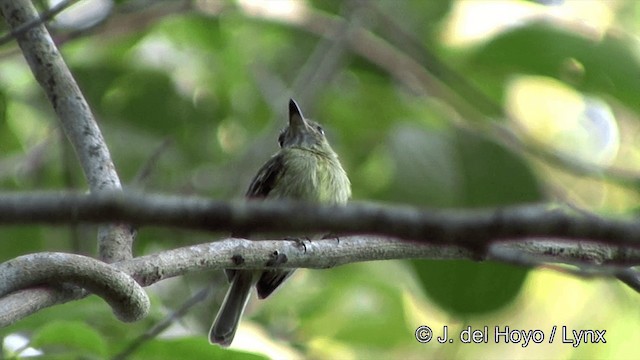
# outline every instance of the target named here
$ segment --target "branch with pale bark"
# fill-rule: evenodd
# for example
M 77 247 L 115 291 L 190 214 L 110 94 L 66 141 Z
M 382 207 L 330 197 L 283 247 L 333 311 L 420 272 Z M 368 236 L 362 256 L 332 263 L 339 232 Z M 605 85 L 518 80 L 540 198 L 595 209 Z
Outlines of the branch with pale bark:
M 89 106 L 38 13 L 30 1 L 1 0 L 0 5 L 0 13 L 14 34 L 24 56 L 36 79 L 44 91 L 60 121 L 60 125 L 75 151 L 91 191 L 112 190 L 121 190 L 121 183 L 103 136 Z M 115 261 L 130 258 L 133 238 L 125 225 L 104 225 L 99 230 L 98 238 L 100 257 L 107 261 Z
M 89 106 L 43 22 L 58 12 L 54 9 L 39 16 L 31 1 L 0 0 L 0 13 L 16 40 L 35 78 L 41 86 L 58 118 L 61 127 L 75 151 L 91 192 L 106 190 L 116 191 L 121 189 L 121 183 L 103 136 Z M 35 289 L 20 290 L 8 299 L 15 306 L 1 307 L 7 313 L 14 313 L 19 316 L 20 310 L 28 307 L 30 312 L 49 306 L 82 296 L 84 292 L 81 287 L 42 287 Z M 129 227 L 121 224 L 111 224 L 105 223 L 98 228 L 98 245 L 100 258 L 108 262 L 122 260 L 131 258 L 133 238 Z M 65 2 L 59 7 L 61 11 L 70 2 Z M 149 301 L 144 292 L 137 292 L 142 296 Z
M 105 297 L 119 317 L 126 320 L 137 319 L 145 313 L 145 302 L 138 299 L 139 287 L 130 283 L 132 277 L 140 286 L 147 286 L 167 278 L 198 271 L 229 268 L 247 269 L 284 267 L 291 268 L 328 268 L 353 262 L 409 258 L 493 260 L 529 266 L 547 263 L 558 263 L 576 266 L 578 275 L 614 276 L 636 289 L 640 288 L 637 273 L 629 268 L 640 263 L 640 223 L 632 220 L 608 219 L 552 205 L 533 205 L 471 210 L 439 210 L 356 202 L 345 206 L 322 206 L 293 202 L 225 202 L 204 198 L 113 192 L 103 192 L 86 195 L 71 193 L 0 194 L 0 224 L 49 224 L 122 222 L 145 226 L 158 226 L 203 231 L 238 231 L 284 233 L 332 233 L 341 235 L 321 240 L 258 240 L 230 239 L 165 251 L 107 265 L 97 260 L 73 254 L 49 253 L 30 254 L 0 264 L 0 278 L 7 280 L 0 285 L 0 309 L 11 309 L 0 316 L 0 325 L 7 325 L 42 308 L 19 302 L 25 287 L 48 284 L 54 293 L 47 295 L 63 302 L 87 296 L 87 291 L 77 291 L 78 286 Z M 124 313 L 115 305 L 113 299 L 121 299 L 120 308 L 136 309 L 133 315 Z M 133 300 L 122 293 L 131 293 Z
M 198 271 L 228 268 L 325 268 L 361 261 L 411 258 L 493 260 L 528 266 L 550 263 L 569 264 L 577 275 L 614 276 L 640 292 L 639 273 L 629 268 L 640 263 L 640 224 L 631 220 L 609 219 L 588 215 L 552 205 L 533 205 L 475 210 L 431 210 L 377 204 L 352 204 L 345 207 L 319 207 L 297 203 L 222 202 L 208 199 L 117 192 L 121 186 L 107 147 L 88 106 L 46 29 L 30 1 L 0 1 L 0 11 L 12 30 L 36 78 L 42 86 L 59 118 L 61 126 L 77 153 L 92 194 L 54 193 L 0 194 L 0 224 L 41 224 L 56 225 L 82 223 L 157 226 L 203 231 L 230 231 L 239 230 L 298 234 L 328 232 L 341 235 L 323 240 L 274 240 L 256 241 L 228 239 L 132 258 L 131 250 L 132 238 L 128 226 L 105 226 L 99 231 L 100 257 L 110 264 L 85 256 L 59 253 L 38 253 L 23 256 L 0 263 L 0 326 L 11 324 L 45 307 L 82 298 L 93 292 L 106 300 L 120 319 L 130 322 L 145 316 L 150 304 L 142 288 L 167 278 Z M 387 43 L 362 29 L 351 29 L 348 24 L 327 18 L 316 17 L 304 25 L 319 36 L 328 36 L 327 28 L 336 29 L 338 53 L 346 47 L 384 68 L 403 82 L 413 83 L 415 78 L 425 88 L 441 88 L 440 80 L 430 74 L 419 62 L 398 52 Z M 446 89 L 439 92 L 444 99 L 449 96 Z M 327 23 L 340 26 L 318 26 Z

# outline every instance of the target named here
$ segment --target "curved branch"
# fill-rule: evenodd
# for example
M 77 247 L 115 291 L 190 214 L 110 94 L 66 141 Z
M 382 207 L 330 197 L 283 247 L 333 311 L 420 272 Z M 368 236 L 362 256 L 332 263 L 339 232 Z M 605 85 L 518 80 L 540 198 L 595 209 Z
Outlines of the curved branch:
M 0 284 L 0 297 L 9 293 L 38 285 L 45 285 L 59 286 L 64 283 L 75 285 L 101 297 L 112 307 L 114 313 L 120 320 L 129 322 L 141 319 L 148 313 L 150 302 L 144 290 L 127 274 L 103 262 L 81 255 L 50 252 L 25 255 L 0 264 L 0 272 L 3 280 Z
M 78 157 L 91 191 L 112 190 L 121 189 L 121 184 L 100 130 L 91 112 L 90 108 L 52 39 L 31 1 L 1 0 L 0 5 L 0 12 L 12 31 L 17 33 L 17 41 L 36 79 L 44 90 L 58 117 L 65 133 L 72 145 Z M 98 234 L 99 249 L 101 258 L 108 262 L 131 258 L 132 236 L 124 225 L 102 226 Z M 21 33 L 17 31 L 25 24 L 38 24 Z
M 16 291 L 0 298 L 0 328 L 10 325 L 21 319 L 42 309 L 74 300 L 82 298 L 89 294 L 85 291 L 76 287 L 66 287 L 65 285 L 54 287 L 49 286 L 45 287 L 34 287 Z
M 148 286 L 165 279 L 193 272 L 230 268 L 247 269 L 260 269 L 281 267 L 322 269 L 362 261 L 417 258 L 426 259 L 440 259 L 495 260 L 530 266 L 538 265 L 544 262 L 554 262 L 569 263 L 583 267 L 591 267 L 588 275 L 615 276 L 635 289 L 639 289 L 637 273 L 634 278 L 627 267 L 640 263 L 640 252 L 624 254 L 604 245 L 574 244 L 564 244 L 548 240 L 530 241 L 504 241 L 492 244 L 488 253 L 477 252 L 454 245 L 437 245 L 403 241 L 392 238 L 369 236 L 347 236 L 321 240 L 267 240 L 255 241 L 240 239 L 229 239 L 170 250 L 108 265 L 128 274 L 143 286 Z M 36 288 L 29 291 L 16 292 L 0 299 L 0 328 L 13 323 L 45 307 L 84 297 L 88 293 L 74 289 L 53 290 Z M 31 301 L 34 294 L 46 300 L 57 298 L 57 302 L 40 303 Z M 0 278 L 4 278 L 6 264 L 0 266 Z M 598 264 L 609 264 L 603 267 Z

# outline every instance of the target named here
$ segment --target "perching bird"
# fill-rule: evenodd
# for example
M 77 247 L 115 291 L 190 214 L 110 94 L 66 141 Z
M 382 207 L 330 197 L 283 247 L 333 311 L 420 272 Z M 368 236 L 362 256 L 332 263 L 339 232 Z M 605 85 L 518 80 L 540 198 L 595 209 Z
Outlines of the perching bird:
M 292 98 L 289 103 L 289 124 L 280 134 L 278 140 L 281 149 L 264 164 L 252 181 L 246 194 L 248 199 L 287 199 L 326 204 L 345 204 L 351 195 L 350 182 L 337 156 L 326 139 L 322 127 L 315 122 L 304 118 L 296 102 Z M 209 335 L 210 342 L 228 347 L 232 342 L 242 314 L 247 303 L 251 289 L 255 285 L 259 299 L 266 298 L 285 280 L 291 275 L 294 270 L 277 269 L 279 270 L 225 270 L 231 285 L 211 328 Z

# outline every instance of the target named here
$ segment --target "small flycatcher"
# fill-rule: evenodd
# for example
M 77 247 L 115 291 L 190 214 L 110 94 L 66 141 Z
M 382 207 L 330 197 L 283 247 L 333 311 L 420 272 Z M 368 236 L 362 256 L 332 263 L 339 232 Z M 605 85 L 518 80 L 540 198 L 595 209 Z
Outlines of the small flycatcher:
M 351 196 L 350 182 L 336 154 L 326 140 L 323 129 L 318 123 L 304 118 L 301 111 L 295 101 L 291 99 L 289 103 L 289 124 L 280 134 L 278 140 L 281 149 L 264 164 L 250 184 L 246 197 L 250 199 L 287 199 L 326 204 L 345 204 Z M 229 347 L 233 339 L 243 312 L 248 300 L 251 288 L 255 285 L 259 299 L 266 298 L 285 280 L 291 275 L 294 270 L 225 270 L 231 285 L 211 328 L 209 335 L 210 342 Z

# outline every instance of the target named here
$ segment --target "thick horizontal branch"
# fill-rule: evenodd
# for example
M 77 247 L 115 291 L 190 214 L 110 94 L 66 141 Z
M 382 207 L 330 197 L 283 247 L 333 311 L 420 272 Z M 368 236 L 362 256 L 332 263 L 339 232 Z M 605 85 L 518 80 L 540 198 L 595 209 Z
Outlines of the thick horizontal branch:
M 10 291 L 16 291 L 0 298 L 0 328 L 13 323 L 45 307 L 82 298 L 89 293 L 80 289 L 86 289 L 105 299 L 118 315 L 123 309 L 131 307 L 131 302 L 140 303 L 132 293 L 133 300 L 122 298 L 121 293 L 113 289 L 113 282 L 128 284 L 127 279 L 109 279 L 112 272 L 131 275 L 140 285 L 147 286 L 165 279 L 193 272 L 230 268 L 240 268 L 244 269 L 286 267 L 327 268 L 359 261 L 416 258 L 451 259 L 469 259 L 474 257 L 470 251 L 459 247 L 411 243 L 388 238 L 375 237 L 350 236 L 323 240 L 268 240 L 256 241 L 240 239 L 230 239 L 180 248 L 107 265 L 101 262 L 74 254 L 42 253 L 28 255 L 0 264 L 0 278 L 7 279 L 0 286 L 0 297 Z M 20 289 L 45 282 L 50 288 L 38 288 Z M 120 298 L 120 303 L 112 301 L 113 297 Z M 83 275 L 88 269 L 92 273 Z M 93 267 L 100 267 L 94 272 Z
M 595 245 L 584 247 L 571 244 L 565 246 L 551 241 L 533 242 L 502 242 L 494 244 L 485 256 L 462 247 L 451 245 L 436 245 L 403 241 L 393 238 L 374 236 L 346 236 L 337 238 L 318 240 L 264 240 L 256 241 L 232 238 L 205 244 L 200 244 L 166 251 L 156 254 L 144 256 L 114 264 L 118 268 L 136 279 L 144 287 L 164 279 L 198 271 L 233 268 L 241 269 L 298 268 L 324 269 L 356 262 L 379 260 L 403 259 L 464 260 L 505 260 L 499 255 L 507 252 L 523 254 L 529 259 L 540 259 L 535 263 L 529 261 L 519 264 L 526 265 L 536 265 L 544 261 L 567 263 L 582 266 L 609 263 L 618 271 L 631 265 L 640 263 L 640 252 L 634 252 L 635 256 L 620 256 L 619 252 L 609 251 L 609 247 Z M 562 252 L 562 256 L 552 257 L 552 252 Z M 616 275 L 612 272 L 605 272 L 606 275 Z
M 466 249 L 454 246 L 449 246 L 411 243 L 390 238 L 371 236 L 347 236 L 335 238 L 318 240 L 249 240 L 232 238 L 205 244 L 200 244 L 166 251 L 156 254 L 143 256 L 113 264 L 133 277 L 142 285 L 147 286 L 164 279 L 192 272 L 216 269 L 230 269 L 308 268 L 323 269 L 356 262 L 378 260 L 419 258 L 428 259 L 474 259 L 473 253 Z M 159 267 L 162 271 L 158 272 Z
M 610 245 L 640 247 L 640 222 L 627 220 L 609 219 L 581 214 L 550 205 L 533 205 L 471 210 L 430 210 L 404 206 L 396 206 L 366 203 L 354 203 L 344 206 L 318 206 L 296 202 L 252 201 L 225 202 L 202 198 L 103 192 L 86 195 L 71 193 L 12 193 L 0 195 L 0 224 L 29 224 L 38 223 L 51 224 L 123 222 L 139 225 L 148 225 L 211 231 L 230 231 L 307 233 L 328 232 L 343 234 L 373 234 L 429 243 L 456 245 L 478 250 L 483 249 L 496 240 L 543 238 L 568 241 L 591 241 Z
M 636 289 L 640 287 L 638 275 L 625 269 L 640 263 L 640 229 L 637 222 L 602 218 L 546 205 L 518 206 L 479 210 L 428 210 L 409 207 L 369 204 L 350 204 L 342 207 L 318 206 L 288 202 L 226 202 L 200 198 L 124 193 L 100 193 L 87 195 L 71 193 L 0 194 L 0 224 L 34 224 L 99 223 L 117 221 L 140 225 L 149 225 L 211 231 L 227 231 L 272 232 L 296 234 L 333 233 L 341 234 L 338 239 L 290 241 L 257 241 L 234 239 L 186 247 L 115 263 L 113 265 L 145 286 L 167 278 L 191 272 L 225 268 L 246 268 L 295 267 L 324 268 L 359 261 L 410 258 L 496 260 L 528 265 L 551 261 L 583 266 L 600 267 L 601 275 L 616 276 Z M 20 290 L 0 299 L 0 309 L 10 309 L 7 313 L 0 314 L 0 326 L 12 323 L 44 307 L 86 296 L 76 288 Z M 41 302 L 29 302 L 34 294 L 42 297 Z M 366 234 L 370 236 L 346 236 L 349 234 Z
M 258 269 L 281 267 L 322 269 L 362 261 L 418 258 L 425 259 L 439 259 L 495 260 L 524 265 L 535 265 L 545 262 L 559 262 L 577 265 L 581 268 L 590 267 L 592 271 L 584 275 L 616 276 L 637 290 L 639 286 L 637 273 L 628 271 L 627 266 L 640 263 L 639 251 L 630 256 L 613 250 L 607 245 L 558 243 L 549 240 L 531 241 L 510 241 L 493 243 L 485 256 L 455 245 L 437 245 L 403 241 L 392 238 L 373 236 L 345 236 L 320 240 L 266 240 L 256 241 L 232 238 L 210 243 L 194 245 L 139 257 L 109 265 L 134 278 L 141 286 L 148 286 L 165 279 L 195 272 L 229 268 Z M 84 297 L 89 293 L 68 285 L 69 278 L 63 278 L 63 285 L 47 281 L 51 288 L 31 288 L 14 292 L 0 299 L 0 327 L 6 326 L 35 312 L 42 308 Z M 10 269 L 17 259 L 0 264 L 0 277 L 11 283 L 10 288 L 3 290 L 0 285 L 0 294 L 34 283 L 30 275 L 19 268 Z M 109 283 L 100 284 L 99 289 L 85 287 L 83 281 L 72 281 L 75 285 L 82 286 L 103 297 L 114 308 L 114 312 L 132 300 L 125 299 L 119 304 L 112 301 L 103 294 L 113 292 Z M 66 257 L 71 262 L 75 262 L 77 255 L 53 253 L 41 253 L 25 256 L 26 260 Z M 61 278 L 56 273 L 68 271 L 69 265 L 59 261 L 44 261 L 57 266 L 48 267 L 44 272 L 52 274 L 51 279 Z M 28 284 L 17 283 L 14 279 L 21 274 L 27 278 Z M 91 267 L 94 260 L 79 257 Z M 604 263 L 611 263 L 605 268 L 597 266 Z M 44 273 L 38 267 L 37 272 Z

